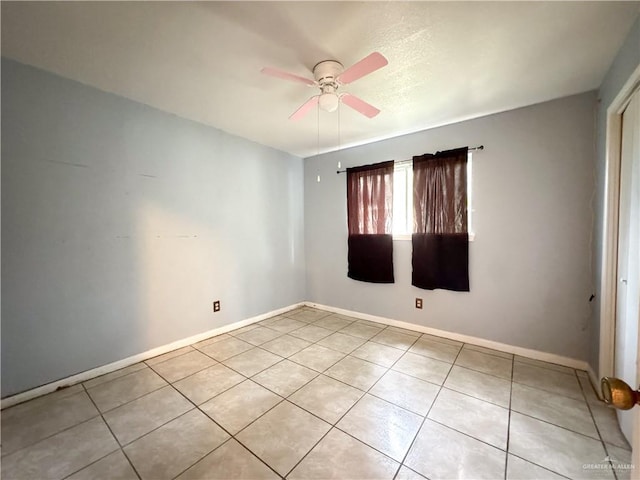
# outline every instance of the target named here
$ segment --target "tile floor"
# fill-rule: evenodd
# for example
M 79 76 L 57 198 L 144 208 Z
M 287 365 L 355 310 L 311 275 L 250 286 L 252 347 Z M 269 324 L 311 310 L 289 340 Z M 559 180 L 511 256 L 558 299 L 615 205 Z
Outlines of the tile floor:
M 2 479 L 56 479 L 262 479 L 275 478 L 308 479 L 473 479 L 630 478 L 630 470 L 612 468 L 630 462 L 630 449 L 617 426 L 614 412 L 599 402 L 584 372 L 428 335 L 305 307 L 198 343 L 2 411 Z

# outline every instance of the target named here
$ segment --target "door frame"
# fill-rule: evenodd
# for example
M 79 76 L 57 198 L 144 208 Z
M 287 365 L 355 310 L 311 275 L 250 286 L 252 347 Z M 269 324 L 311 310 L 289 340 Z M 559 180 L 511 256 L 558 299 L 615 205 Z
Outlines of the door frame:
M 604 216 L 603 220 L 601 274 L 600 283 L 600 332 L 598 377 L 613 376 L 615 368 L 614 358 L 615 344 L 615 324 L 617 289 L 617 257 L 619 218 L 620 177 L 621 159 L 622 115 L 634 92 L 640 85 L 640 65 L 638 65 L 607 109 L 606 117 L 605 172 Z
M 601 302 L 599 315 L 600 325 L 599 358 L 599 377 L 615 375 L 615 321 L 618 283 L 617 274 L 617 257 L 619 218 L 620 177 L 621 163 L 622 115 L 633 94 L 640 85 L 640 66 L 639 64 L 606 110 L 606 116 L 605 173 L 605 185 L 603 221 L 600 291 Z M 640 412 L 640 406 L 636 406 L 634 432 L 631 440 L 632 452 L 632 464 L 638 467 L 633 473 L 637 474 L 640 467 Z M 638 344 L 638 354 L 640 357 L 640 334 Z M 640 369 L 636 378 L 640 382 Z M 637 384 L 631 387 L 638 388 Z

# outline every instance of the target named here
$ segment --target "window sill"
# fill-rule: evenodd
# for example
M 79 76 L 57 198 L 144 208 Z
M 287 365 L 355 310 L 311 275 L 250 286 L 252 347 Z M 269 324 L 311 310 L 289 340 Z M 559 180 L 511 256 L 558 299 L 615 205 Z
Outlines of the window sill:
M 394 234 L 393 237 L 393 241 L 411 241 L 413 235 L 409 234 Z M 469 241 L 472 242 L 475 240 L 475 233 L 469 233 Z

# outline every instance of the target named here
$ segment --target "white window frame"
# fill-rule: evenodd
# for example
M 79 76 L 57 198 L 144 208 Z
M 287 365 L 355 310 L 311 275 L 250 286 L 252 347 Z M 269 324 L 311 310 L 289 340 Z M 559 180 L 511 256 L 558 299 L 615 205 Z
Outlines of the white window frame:
M 404 161 L 402 162 L 396 162 L 394 166 L 394 197 L 393 220 L 393 240 L 411 240 L 413 228 L 413 166 L 412 161 Z M 476 238 L 473 228 L 473 208 L 472 171 L 472 152 L 469 151 L 467 165 L 467 194 L 468 224 L 469 240 L 472 241 Z M 396 188 L 401 185 L 400 189 Z

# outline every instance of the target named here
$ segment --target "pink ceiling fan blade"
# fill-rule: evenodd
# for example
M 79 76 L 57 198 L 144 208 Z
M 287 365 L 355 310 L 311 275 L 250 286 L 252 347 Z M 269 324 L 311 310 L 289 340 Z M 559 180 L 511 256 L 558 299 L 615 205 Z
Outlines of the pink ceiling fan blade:
M 345 104 L 362 114 L 368 117 L 368 118 L 372 118 L 379 114 L 380 110 L 357 97 L 352 95 L 348 93 L 346 93 L 341 96 L 341 101 Z
M 308 100 L 293 113 L 289 118 L 291 120 L 298 120 L 302 118 L 312 109 L 318 104 L 319 95 L 317 95 L 312 97 Z
M 337 77 L 338 82 L 342 84 L 348 84 L 385 66 L 388 64 L 387 59 L 381 54 L 377 52 L 374 52 L 350 67 Z
M 271 76 L 287 80 L 303 83 L 309 86 L 316 86 L 316 82 L 310 79 L 306 78 L 271 67 L 264 67 L 261 71 L 261 73 Z

